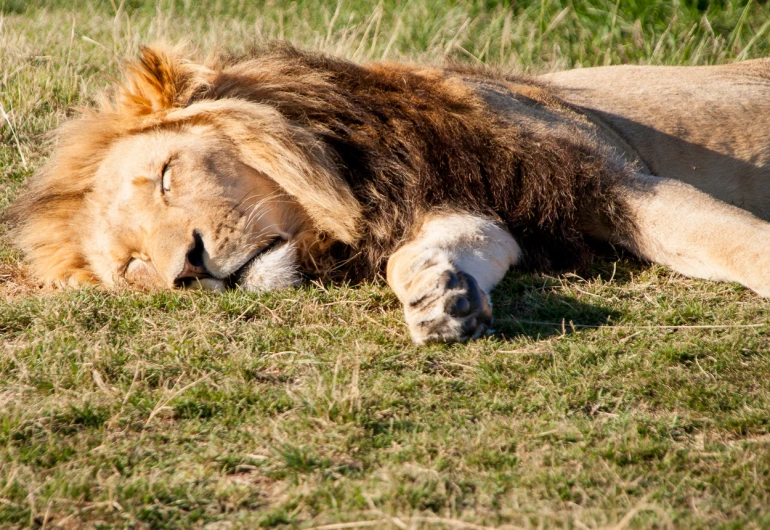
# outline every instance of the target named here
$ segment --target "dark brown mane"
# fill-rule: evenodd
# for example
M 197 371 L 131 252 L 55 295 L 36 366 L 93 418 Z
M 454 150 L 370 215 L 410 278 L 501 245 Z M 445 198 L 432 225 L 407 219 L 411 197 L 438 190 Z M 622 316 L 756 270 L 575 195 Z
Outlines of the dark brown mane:
M 382 63 L 363 66 L 319 54 L 303 52 L 284 44 L 273 44 L 238 57 L 220 57 L 207 66 L 188 60 L 180 49 L 143 49 L 143 60 L 125 65 L 126 82 L 116 85 L 113 96 L 60 128 L 58 148 L 47 165 L 28 185 L 28 193 L 6 214 L 15 226 L 15 238 L 42 276 L 59 280 L 70 277 L 93 278 L 81 245 L 80 217 L 96 171 L 108 147 L 116 138 L 150 127 L 161 127 L 170 112 L 213 100 L 247 101 L 274 108 L 295 130 L 284 139 L 313 160 L 323 157 L 329 179 L 312 178 L 301 185 L 326 206 L 313 214 L 295 191 L 290 191 L 314 218 L 318 230 L 343 226 L 329 239 L 343 241 L 324 249 L 318 272 L 335 271 L 352 281 L 381 275 L 388 257 L 411 235 L 425 214 L 435 209 L 456 210 L 488 215 L 506 226 L 525 252 L 525 265 L 536 269 L 574 269 L 589 264 L 592 253 L 586 238 L 586 224 L 603 218 L 610 227 L 628 226 L 620 217 L 623 210 L 614 184 L 624 171 L 586 141 L 557 138 L 497 115 L 473 89 L 481 83 L 535 107 L 567 108 L 545 88 L 527 80 L 500 74 L 492 70 L 453 66 L 445 69 Z M 231 115 L 231 123 L 251 124 L 246 115 Z M 346 193 L 344 182 L 353 194 L 340 201 L 333 198 Z M 260 134 L 256 128 L 243 137 Z
M 363 206 L 365 223 L 359 258 L 351 262 L 351 277 L 367 277 L 380 272 L 388 255 L 404 240 L 420 215 L 433 208 L 447 208 L 487 214 L 503 222 L 525 250 L 527 266 L 540 269 L 582 268 L 592 257 L 580 216 L 604 216 L 620 227 L 618 201 L 612 188 L 620 168 L 608 166 L 607 159 L 587 146 L 537 135 L 524 127 L 512 125 L 495 116 L 461 79 L 470 77 L 489 81 L 527 83 L 486 70 L 459 68 L 444 70 L 388 64 L 363 66 L 297 50 L 287 45 L 275 45 L 226 61 L 203 98 L 237 97 L 272 105 L 286 117 L 312 131 L 336 153 L 339 170 Z M 340 259 L 358 250 L 346 249 Z

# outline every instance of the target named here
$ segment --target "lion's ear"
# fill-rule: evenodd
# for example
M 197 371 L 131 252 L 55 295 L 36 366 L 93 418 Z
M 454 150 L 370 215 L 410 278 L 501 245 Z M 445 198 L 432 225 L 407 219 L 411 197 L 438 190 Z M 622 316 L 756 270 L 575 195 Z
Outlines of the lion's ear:
M 143 115 L 165 110 L 187 106 L 195 96 L 206 89 L 214 78 L 215 73 L 204 66 L 186 59 L 183 46 L 171 47 L 160 44 L 141 48 L 141 59 L 125 65 L 124 74 L 125 81 L 118 85 L 115 96 L 115 103 L 119 112 L 125 112 L 136 115 Z

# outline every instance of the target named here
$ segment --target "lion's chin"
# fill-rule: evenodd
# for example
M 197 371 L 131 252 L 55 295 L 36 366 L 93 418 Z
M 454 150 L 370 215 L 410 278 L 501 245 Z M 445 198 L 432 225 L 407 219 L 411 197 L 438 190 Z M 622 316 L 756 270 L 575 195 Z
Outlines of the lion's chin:
M 240 288 L 249 292 L 263 292 L 281 289 L 299 284 L 302 278 L 297 263 L 297 246 L 292 242 L 287 241 L 278 243 L 255 257 L 230 278 L 223 279 L 211 278 L 200 278 L 185 285 L 186 288 L 222 292 L 230 288 Z
M 297 262 L 297 247 L 293 242 L 288 241 L 276 245 L 269 250 L 261 254 L 246 267 L 237 283 L 238 287 L 250 292 L 260 292 L 276 290 L 296 285 L 302 281 Z

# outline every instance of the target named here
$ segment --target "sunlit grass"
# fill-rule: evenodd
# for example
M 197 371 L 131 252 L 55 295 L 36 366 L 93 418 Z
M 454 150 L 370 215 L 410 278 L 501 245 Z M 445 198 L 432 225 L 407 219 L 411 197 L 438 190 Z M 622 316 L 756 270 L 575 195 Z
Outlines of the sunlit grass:
M 350 522 L 382 528 L 587 528 L 763 528 L 770 525 L 770 344 L 767 303 L 737 285 L 688 280 L 622 256 L 600 259 L 587 277 L 510 274 L 495 293 L 496 335 L 467 345 L 416 347 L 410 343 L 395 296 L 384 285 L 305 287 L 276 294 L 111 293 L 96 289 L 43 292 L 25 274 L 17 251 L 0 245 L 0 527 L 251 528 L 258 525 L 308 527 Z M 43 163 L 51 147 L 46 133 L 108 83 L 123 58 L 135 56 L 140 43 L 188 38 L 205 54 L 218 47 L 241 49 L 254 39 L 281 38 L 360 61 L 383 59 L 440 63 L 447 60 L 488 63 L 527 72 L 620 63 L 711 64 L 767 54 L 769 8 L 753 2 L 695 3 L 594 1 L 508 2 L 461 0 L 437 4 L 426 0 L 372 2 L 126 1 L 0 1 L 0 207 L 14 198 L 19 185 Z

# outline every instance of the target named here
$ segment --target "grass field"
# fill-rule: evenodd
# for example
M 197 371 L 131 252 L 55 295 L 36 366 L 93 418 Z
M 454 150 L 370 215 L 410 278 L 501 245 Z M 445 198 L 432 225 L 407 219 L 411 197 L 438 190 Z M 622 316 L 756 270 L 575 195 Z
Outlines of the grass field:
M 112 293 L 99 290 L 43 291 L 26 277 L 18 252 L 6 244 L 0 228 L 0 528 L 251 528 L 257 526 L 342 528 L 769 528 L 770 520 L 770 305 L 738 285 L 689 280 L 622 255 L 601 258 L 586 277 L 510 274 L 494 294 L 498 334 L 466 345 L 416 347 L 410 343 L 396 298 L 384 285 L 308 286 L 276 294 Z M 46 133 L 108 83 L 123 57 L 136 55 L 139 43 L 190 38 L 204 52 L 217 47 L 241 48 L 254 39 L 281 38 L 362 61 L 382 58 L 439 63 L 447 59 L 495 64 L 529 72 L 618 63 L 711 64 L 768 54 L 770 7 L 754 2 L 532 1 L 456 0 L 437 5 L 429 0 L 349 0 L 336 5 L 316 1 L 174 0 L 0 0 L 0 209 L 14 198 L 20 184 L 44 162 L 51 146 Z

